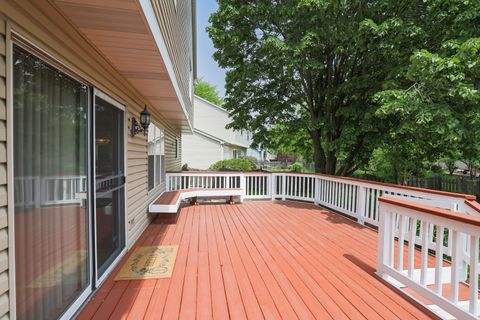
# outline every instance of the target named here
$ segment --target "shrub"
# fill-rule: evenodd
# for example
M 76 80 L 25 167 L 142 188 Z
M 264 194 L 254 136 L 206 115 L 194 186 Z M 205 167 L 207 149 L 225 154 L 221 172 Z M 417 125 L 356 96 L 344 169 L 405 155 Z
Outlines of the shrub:
M 247 156 L 243 158 L 247 160 L 252 164 L 252 165 L 255 169 L 258 165 L 258 161 L 257 158 L 256 158 L 252 156 Z
M 298 162 L 294 162 L 296 163 L 292 163 L 289 167 L 290 171 L 297 172 L 302 172 L 303 170 L 303 164 Z
M 430 169 L 431 173 L 436 174 L 443 174 L 444 172 L 443 168 L 440 166 L 436 164 L 432 164 L 434 165 L 431 165 Z
M 241 158 L 236 158 L 238 159 L 234 159 L 222 160 L 217 162 L 210 166 L 209 170 L 216 171 L 226 170 L 245 171 L 251 171 L 255 168 L 254 167 L 251 162 L 245 159 Z

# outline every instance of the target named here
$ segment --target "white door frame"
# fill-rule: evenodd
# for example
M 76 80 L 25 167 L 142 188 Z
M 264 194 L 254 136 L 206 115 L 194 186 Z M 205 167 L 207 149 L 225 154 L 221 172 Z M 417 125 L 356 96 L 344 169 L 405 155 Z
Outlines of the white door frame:
M 95 146 L 93 145 L 91 149 L 93 162 L 92 163 L 93 192 L 92 217 L 92 230 L 94 237 L 93 245 L 95 256 L 93 266 L 95 273 L 95 279 L 92 279 L 94 287 L 97 288 L 103 283 L 115 267 L 120 261 L 127 251 L 128 236 L 128 232 L 127 228 L 128 224 L 127 205 L 127 180 L 123 187 L 123 194 L 124 201 L 123 205 L 124 209 L 124 247 L 115 259 L 105 271 L 102 276 L 98 277 L 97 271 L 98 269 L 96 253 L 97 249 L 96 232 L 96 170 L 94 162 L 96 158 Z M 91 119 L 92 123 L 92 143 L 96 136 L 95 127 L 95 101 L 96 97 L 106 101 L 123 112 L 123 137 L 124 145 L 123 149 L 124 165 L 124 176 L 127 177 L 127 138 L 126 107 L 116 100 L 102 91 L 95 87 L 93 88 L 92 111 L 92 115 Z
M 59 66 L 56 59 L 35 45 L 21 34 L 11 29 L 10 23 L 7 23 L 6 38 L 6 63 L 7 67 L 6 74 L 7 81 L 6 85 L 7 89 L 7 152 L 7 171 L 9 191 L 8 194 L 8 227 L 9 243 L 8 247 L 9 255 L 9 293 L 10 297 L 9 301 L 9 314 L 12 319 L 16 319 L 16 278 L 15 269 L 16 265 L 15 258 L 15 223 L 14 200 L 14 160 L 13 143 L 14 145 L 13 124 L 14 119 L 13 112 L 13 46 L 16 45 L 26 50 L 39 59 L 50 65 L 60 72 L 65 73 L 80 83 L 88 87 L 92 87 L 81 78 L 75 76 L 75 73 L 69 72 Z M 93 291 L 92 286 L 94 282 L 92 264 L 92 246 L 91 209 L 89 202 L 87 211 L 88 249 L 89 280 L 87 286 L 65 310 L 59 319 L 71 319 L 88 298 Z M 90 111 L 88 111 L 87 122 L 87 169 L 90 176 L 90 153 L 92 138 L 90 131 L 91 126 L 90 119 Z M 89 93 L 88 105 L 87 108 L 91 110 L 91 93 Z M 15 41 L 11 38 L 14 37 L 22 42 Z M 42 52 L 40 57 L 35 51 Z M 86 192 L 90 192 L 90 183 Z

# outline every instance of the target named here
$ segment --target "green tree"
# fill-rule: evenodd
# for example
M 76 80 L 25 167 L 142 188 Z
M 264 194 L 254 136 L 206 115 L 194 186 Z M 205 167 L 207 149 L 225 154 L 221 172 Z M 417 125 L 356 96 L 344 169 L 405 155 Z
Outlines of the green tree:
M 391 124 L 392 129 L 389 134 L 392 144 L 397 146 L 404 141 L 415 141 L 416 147 L 423 150 L 423 155 L 432 161 L 442 158 L 449 166 L 449 172 L 453 173 L 455 160 L 461 160 L 469 166 L 472 175 L 480 157 L 480 2 L 456 0 L 458 1 L 447 1 L 435 11 L 436 15 L 450 15 L 454 17 L 441 42 L 436 48 L 417 50 L 411 57 L 404 74 L 391 84 L 393 88 L 377 94 L 374 98 L 382 105 L 377 111 L 377 115 Z
M 223 100 L 218 91 L 216 87 L 208 82 L 201 80 L 197 80 L 194 86 L 194 94 L 216 105 L 220 106 L 223 104 Z
M 294 155 L 302 159 L 307 162 L 313 162 L 313 147 L 308 132 L 305 128 L 294 123 L 280 123 L 273 126 L 270 130 L 269 150 L 275 153 Z
M 295 125 L 295 130 L 307 132 L 312 145 L 316 171 L 349 176 L 356 168 L 367 163 L 373 150 L 383 143 L 389 128 L 387 119 L 378 118 L 375 113 L 378 106 L 371 97 L 401 76 L 414 50 L 420 48 L 436 48 L 454 19 L 454 15 L 436 15 L 446 1 L 400 0 L 350 1 L 316 0 L 289 1 L 251 0 L 240 1 L 219 0 L 219 10 L 210 17 L 211 25 L 208 30 L 217 50 L 214 57 L 222 68 L 227 69 L 225 108 L 229 111 L 233 120 L 230 126 L 236 129 L 244 128 L 254 132 L 254 141 L 268 144 L 278 124 Z

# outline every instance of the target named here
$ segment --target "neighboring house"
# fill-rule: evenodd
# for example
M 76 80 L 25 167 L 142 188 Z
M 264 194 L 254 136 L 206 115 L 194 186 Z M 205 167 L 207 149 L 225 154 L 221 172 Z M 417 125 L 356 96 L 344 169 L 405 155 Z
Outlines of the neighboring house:
M 181 135 L 193 129 L 192 86 L 195 75 L 195 1 L 165 1 L 161 0 L 103 1 L 68 0 L 64 1 L 12 1 L 1 1 L 0 10 L 0 318 L 37 319 L 72 318 L 112 270 L 116 263 L 135 242 L 151 221 L 147 205 L 165 190 L 165 171 L 181 169 Z M 146 107 L 152 116 L 148 134 L 131 135 L 133 119 L 140 123 L 140 113 Z
M 185 133 L 182 136 L 182 159 L 183 163 L 194 169 L 207 169 L 217 161 L 248 156 L 253 156 L 261 161 L 262 152 L 251 148 L 252 137 L 250 132 L 244 131 L 236 131 L 232 129 L 226 129 L 226 125 L 231 122 L 228 111 L 198 96 L 194 96 L 194 116 L 195 122 L 193 134 Z

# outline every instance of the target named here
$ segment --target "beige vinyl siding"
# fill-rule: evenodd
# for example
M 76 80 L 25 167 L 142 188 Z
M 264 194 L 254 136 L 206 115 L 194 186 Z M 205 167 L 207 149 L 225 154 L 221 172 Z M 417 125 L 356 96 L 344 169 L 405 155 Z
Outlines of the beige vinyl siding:
M 9 263 L 8 258 L 8 225 L 7 204 L 8 206 L 7 185 L 8 178 L 7 169 L 6 145 L 7 137 L 7 114 L 6 110 L 7 84 L 6 80 L 7 66 L 7 57 L 6 53 L 7 43 L 7 33 L 6 20 L 0 15 L 0 318 L 8 318 L 9 310 L 9 286 L 8 267 Z
M 148 189 L 148 166 L 147 139 L 141 134 L 134 138 L 128 137 L 128 174 L 127 178 L 128 212 L 129 246 L 130 248 L 146 227 L 155 216 L 150 216 L 145 214 L 148 210 L 148 204 L 166 190 L 166 182 L 162 183 L 149 192 Z M 165 127 L 163 122 L 156 116 L 151 119 L 165 130 L 165 157 L 166 171 L 176 171 L 181 169 L 181 146 L 180 133 L 168 127 Z M 177 138 L 179 142 L 178 157 L 175 157 L 175 141 Z M 137 120 L 139 115 L 136 115 Z
M 190 69 L 193 73 L 193 51 L 192 40 L 193 34 L 192 27 L 193 19 L 192 0 L 187 0 L 177 1 L 176 8 L 173 0 L 151 0 L 154 5 L 158 19 L 159 25 L 167 47 L 179 85 L 187 110 L 190 119 L 193 119 L 193 102 L 190 101 L 191 94 L 190 89 Z M 187 27 L 184 25 L 187 23 Z
M 144 104 L 148 102 L 112 65 L 109 61 L 78 32 L 51 3 L 44 1 L 31 2 L 3 1 L 0 12 L 5 15 L 10 22 L 13 30 L 60 63 L 93 86 L 103 91 L 126 106 L 126 115 L 127 121 L 132 115 L 139 119 L 139 113 L 143 110 Z M 147 178 L 147 139 L 142 133 L 132 138 L 129 134 L 130 123 L 127 122 L 127 187 L 127 213 L 128 247 L 132 246 L 152 219 L 147 212 L 149 196 Z M 167 141 L 171 140 L 175 136 L 180 137 L 180 129 L 172 127 L 157 110 L 149 105 L 149 109 L 153 120 L 164 128 Z M 172 157 L 172 150 L 167 142 L 166 149 L 166 161 L 168 170 L 180 170 L 181 160 Z M 5 142 L 0 144 L 1 161 L 5 162 L 4 156 Z M 4 82 L 0 81 L 0 94 L 4 88 Z M 5 186 L 0 186 L 2 192 L 6 190 Z

